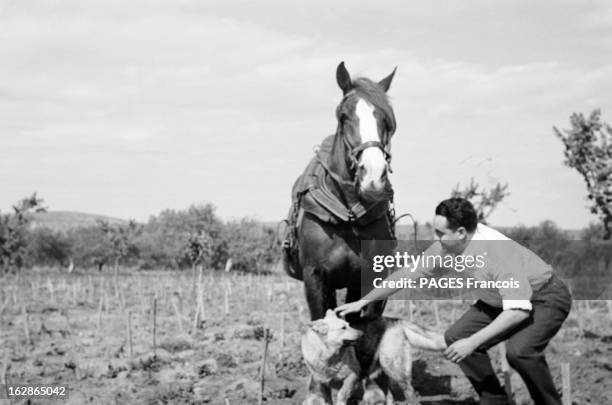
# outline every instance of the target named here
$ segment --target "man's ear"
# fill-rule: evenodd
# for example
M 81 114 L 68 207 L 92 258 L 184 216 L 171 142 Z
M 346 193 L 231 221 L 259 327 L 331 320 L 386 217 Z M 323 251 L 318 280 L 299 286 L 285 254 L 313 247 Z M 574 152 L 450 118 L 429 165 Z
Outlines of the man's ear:
M 465 240 L 467 238 L 468 234 L 468 233 L 465 227 L 459 226 L 455 232 L 458 233 L 461 239 L 461 240 Z
M 315 332 L 320 335 L 327 335 L 329 328 L 327 324 L 324 320 L 320 319 L 319 320 L 313 321 L 308 324 L 309 327 Z

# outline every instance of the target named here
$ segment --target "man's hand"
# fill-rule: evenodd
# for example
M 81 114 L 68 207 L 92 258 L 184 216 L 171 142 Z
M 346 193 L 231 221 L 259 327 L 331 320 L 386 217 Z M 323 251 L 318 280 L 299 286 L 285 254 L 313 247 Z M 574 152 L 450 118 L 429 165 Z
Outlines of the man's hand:
M 366 305 L 371 302 L 368 300 L 360 300 L 349 303 L 346 303 L 337 307 L 334 310 L 338 316 L 343 317 L 349 314 L 354 313 L 359 313 Z
M 460 362 L 470 355 L 476 350 L 477 346 L 470 338 L 465 338 L 456 341 L 447 348 L 444 352 L 444 354 L 448 360 L 458 363 Z

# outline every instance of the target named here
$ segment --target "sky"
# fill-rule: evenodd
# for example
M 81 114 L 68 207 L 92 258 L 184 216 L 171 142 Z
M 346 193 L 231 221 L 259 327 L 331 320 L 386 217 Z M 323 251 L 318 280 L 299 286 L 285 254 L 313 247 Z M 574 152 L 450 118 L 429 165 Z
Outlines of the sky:
M 392 144 L 396 208 L 399 213 L 410 212 L 422 222 L 432 219 L 434 206 L 458 184 L 468 184 L 471 177 L 484 187 L 508 182 L 510 194 L 489 219 L 495 225 L 536 224 L 548 218 L 567 228 L 579 228 L 597 219 L 587 211 L 586 188 L 577 172 L 563 165 L 563 144 L 554 136 L 552 127 L 569 128 L 569 115 L 601 108 L 604 121 L 612 122 L 612 5 L 609 1 L 388 1 L 206 1 L 78 0 L 25 2 L 0 0 L 0 211 L 6 212 L 14 202 L 36 191 L 50 209 L 88 212 L 143 221 L 165 209 L 183 209 L 192 204 L 213 203 L 223 220 L 248 216 L 265 221 L 281 220 L 289 209 L 291 185 L 313 155 L 313 147 L 336 129 L 334 110 L 342 96 L 335 80 L 335 67 L 343 60 L 351 74 L 379 80 L 398 67 L 389 93 L 399 125 Z

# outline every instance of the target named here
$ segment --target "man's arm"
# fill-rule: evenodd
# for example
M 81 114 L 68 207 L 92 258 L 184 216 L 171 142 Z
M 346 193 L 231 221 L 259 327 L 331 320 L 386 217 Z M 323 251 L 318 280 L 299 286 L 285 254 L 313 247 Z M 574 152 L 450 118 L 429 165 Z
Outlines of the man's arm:
M 510 330 L 522 322 L 529 317 L 529 312 L 518 309 L 506 309 L 501 312 L 491 323 L 469 337 L 464 339 L 460 339 L 449 346 L 444 353 L 448 359 L 455 362 L 459 362 L 469 355 L 480 346 L 486 342 L 491 340 Z
M 335 311 L 341 316 L 351 313 L 358 312 L 366 305 L 373 301 L 384 300 L 403 288 L 401 287 L 394 288 L 388 287 L 382 288 L 374 288 L 357 302 L 347 303 L 336 308 Z M 412 268 L 404 267 L 387 276 L 384 281 L 397 281 L 403 278 L 416 279 L 420 277 L 429 275 L 433 268 L 428 268 L 421 260 L 416 268 Z M 424 255 L 437 255 L 441 254 L 441 246 L 439 242 L 435 242 L 425 250 Z M 389 283 L 385 283 L 387 286 Z
M 477 348 L 486 342 L 508 331 L 529 317 L 529 312 L 518 309 L 508 309 L 501 312 L 491 323 L 474 334 L 470 336 Z

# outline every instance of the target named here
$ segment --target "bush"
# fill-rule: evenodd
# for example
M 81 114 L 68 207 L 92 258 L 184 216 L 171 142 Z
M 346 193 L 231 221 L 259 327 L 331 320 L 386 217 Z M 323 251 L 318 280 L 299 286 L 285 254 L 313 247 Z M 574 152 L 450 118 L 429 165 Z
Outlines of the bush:
M 67 232 L 67 237 L 72 247 L 73 261 L 78 265 L 84 267 L 91 267 L 96 266 L 98 270 L 102 270 L 103 266 L 112 262 L 112 246 L 99 226 L 78 227 Z
M 280 253 L 276 244 L 275 230 L 257 221 L 245 218 L 241 220 L 227 223 L 225 227 L 225 234 L 224 238 L 227 244 L 227 252 L 232 261 L 233 267 L 238 270 L 249 272 L 259 272 L 269 270 L 278 258 Z
M 55 266 L 53 265 L 65 266 L 68 262 L 72 254 L 72 241 L 64 234 L 45 227 L 41 228 L 36 228 L 30 231 L 27 236 L 27 240 L 26 257 L 25 261 L 28 266 L 36 265 Z

